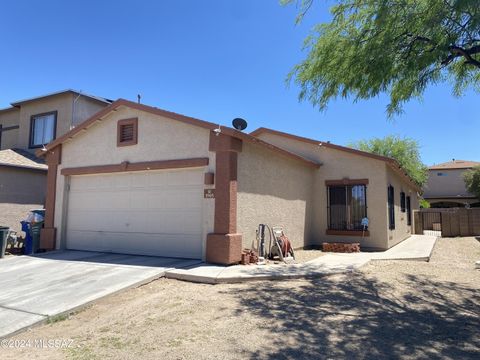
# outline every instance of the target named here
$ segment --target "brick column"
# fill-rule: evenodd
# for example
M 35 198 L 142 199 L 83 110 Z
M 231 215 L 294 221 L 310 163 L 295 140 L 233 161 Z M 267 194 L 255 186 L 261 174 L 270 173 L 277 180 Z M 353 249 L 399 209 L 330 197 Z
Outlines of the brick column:
M 216 134 L 212 132 L 210 135 L 210 142 L 209 146 L 210 150 L 216 152 L 215 193 L 214 233 L 208 234 L 207 238 L 206 255 L 207 262 L 229 265 L 228 264 L 238 263 L 241 259 L 242 241 L 242 235 L 237 233 L 237 164 L 238 154 L 242 149 L 242 141 L 236 138 L 222 134 Z
M 41 231 L 40 236 L 40 249 L 51 250 L 55 249 L 56 229 L 54 226 L 55 208 L 56 190 L 56 185 L 58 166 L 61 162 L 61 144 L 53 149 L 48 151 L 46 155 L 46 164 L 48 165 L 47 182 L 45 209 L 45 220 L 44 227 Z

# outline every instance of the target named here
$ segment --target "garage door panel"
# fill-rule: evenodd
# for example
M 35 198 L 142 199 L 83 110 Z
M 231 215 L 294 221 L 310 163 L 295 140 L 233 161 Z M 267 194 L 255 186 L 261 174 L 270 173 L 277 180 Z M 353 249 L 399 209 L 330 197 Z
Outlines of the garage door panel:
M 67 247 L 73 249 L 116 252 L 134 254 L 202 258 L 203 233 L 202 229 L 203 171 L 199 170 L 167 171 L 158 171 L 86 176 L 75 176 L 71 177 L 68 205 L 67 236 Z
M 111 232 L 103 234 L 100 241 L 97 232 L 72 231 L 70 235 L 73 248 L 77 245 L 83 249 L 81 250 L 119 253 L 174 257 L 193 258 L 197 258 L 202 249 L 200 244 L 195 236 L 187 236 L 175 234 L 164 234 L 159 237 L 153 237 L 149 234 L 136 234 L 134 235 L 122 233 L 113 233 Z M 161 240 L 161 246 L 158 245 Z
M 71 193 L 69 197 L 69 201 L 73 203 L 75 207 L 73 211 L 79 210 L 102 209 L 108 210 L 109 209 L 129 209 L 130 203 L 128 197 L 121 196 L 118 192 L 107 191 L 101 192 L 89 192 L 85 192 Z
M 69 230 L 105 231 L 135 233 L 178 233 L 180 228 L 184 234 L 199 234 L 202 224 L 197 215 L 199 210 L 195 209 L 191 210 L 173 209 L 174 210 L 146 211 L 132 213 L 127 211 L 112 210 L 106 211 L 76 211 L 74 215 L 70 216 L 68 226 Z M 99 223 L 98 219 L 102 219 Z M 161 226 L 158 225 L 161 221 Z

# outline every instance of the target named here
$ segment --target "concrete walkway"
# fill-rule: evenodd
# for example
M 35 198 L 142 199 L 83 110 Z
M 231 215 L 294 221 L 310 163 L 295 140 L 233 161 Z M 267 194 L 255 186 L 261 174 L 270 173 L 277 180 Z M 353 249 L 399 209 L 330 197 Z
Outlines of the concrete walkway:
M 406 260 L 429 261 L 432 252 L 438 236 L 424 235 L 412 235 L 407 239 L 384 252 L 374 253 L 372 260 Z
M 36 256 L 17 256 L 0 259 L 0 338 L 11 335 L 34 324 L 45 321 L 50 317 L 72 311 L 102 297 L 130 287 L 137 286 L 163 276 L 167 270 L 171 269 L 191 266 L 200 262 L 196 260 L 189 260 L 155 257 L 76 251 L 59 251 Z
M 302 264 L 262 265 L 253 265 L 245 266 L 241 265 L 229 266 L 219 266 L 204 264 L 196 265 L 187 269 L 175 269 L 166 271 L 165 277 L 174 279 L 211 284 L 226 283 L 234 283 L 257 280 L 288 279 L 314 277 L 336 273 L 342 273 L 354 271 L 372 260 L 410 260 L 429 261 L 437 236 L 414 235 L 399 244 L 384 252 L 373 252 L 342 254 L 338 253 L 330 253 L 326 255 Z

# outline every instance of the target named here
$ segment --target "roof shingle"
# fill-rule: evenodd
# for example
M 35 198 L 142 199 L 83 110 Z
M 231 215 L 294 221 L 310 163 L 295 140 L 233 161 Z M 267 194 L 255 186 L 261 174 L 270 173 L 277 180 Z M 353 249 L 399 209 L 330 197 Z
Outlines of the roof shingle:
M 463 160 L 458 160 L 454 159 L 451 161 L 434 165 L 428 168 L 431 170 L 460 169 L 466 169 L 471 168 L 476 166 L 480 166 L 480 162 L 471 161 Z
M 8 149 L 0 151 L 0 166 L 8 166 L 26 168 L 30 169 L 47 170 L 48 168 L 43 159 L 39 158 L 32 154 L 27 151 L 19 149 Z

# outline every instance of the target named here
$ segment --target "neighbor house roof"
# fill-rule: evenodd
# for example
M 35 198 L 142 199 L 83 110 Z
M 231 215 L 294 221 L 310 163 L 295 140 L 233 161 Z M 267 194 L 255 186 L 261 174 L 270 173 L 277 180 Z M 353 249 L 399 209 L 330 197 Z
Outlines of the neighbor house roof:
M 244 133 L 235 129 L 228 127 L 172 112 L 154 107 L 141 104 L 123 99 L 118 99 L 111 104 L 80 124 L 70 131 L 50 143 L 46 147 L 47 151 L 73 138 L 80 132 L 86 131 L 97 122 L 101 121 L 111 113 L 115 111 L 122 106 L 135 109 L 157 115 L 165 117 L 185 123 L 211 130 L 220 129 L 222 133 L 248 142 L 253 143 L 268 149 L 278 154 L 298 161 L 307 166 L 317 168 L 321 166 L 321 164 L 275 146 L 269 143 L 255 137 L 247 133 Z M 45 149 L 36 151 L 39 157 L 45 152 Z
M 338 145 L 313 139 L 299 136 L 275 130 L 263 127 L 260 127 L 249 134 L 256 137 L 262 134 L 271 134 L 298 141 L 311 144 L 318 146 L 319 145 L 329 148 L 342 151 L 361 156 L 378 160 L 385 162 L 388 166 L 405 180 L 411 184 L 419 193 L 421 189 L 410 176 L 406 173 L 395 159 L 359 150 L 348 147 Z
M 440 170 L 459 169 L 467 169 L 472 168 L 478 166 L 480 166 L 480 162 L 461 160 L 451 159 L 453 160 L 448 162 L 432 165 L 434 166 L 429 167 L 429 170 Z
M 10 104 L 14 107 L 18 107 L 22 104 L 33 101 L 62 94 L 68 93 L 72 93 L 78 95 L 79 95 L 90 98 L 94 100 L 108 104 L 112 103 L 112 100 L 105 98 L 85 93 L 71 89 L 67 89 L 65 90 L 59 91 L 43 95 L 25 99 L 13 102 Z
M 43 159 L 39 158 L 32 154 L 24 150 L 18 149 L 7 149 L 0 151 L 0 166 L 9 166 L 23 168 L 41 170 L 47 170 L 47 165 L 45 164 Z

